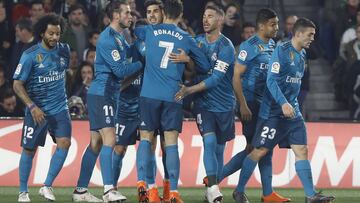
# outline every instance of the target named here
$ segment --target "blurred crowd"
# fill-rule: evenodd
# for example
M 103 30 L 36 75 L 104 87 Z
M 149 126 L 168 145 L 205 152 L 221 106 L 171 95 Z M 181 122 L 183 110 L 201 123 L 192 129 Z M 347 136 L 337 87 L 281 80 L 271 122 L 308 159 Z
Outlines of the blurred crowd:
M 45 13 L 54 12 L 66 19 L 67 25 L 60 41 L 70 44 L 71 50 L 71 59 L 69 68 L 66 74 L 66 90 L 69 101 L 69 107 L 73 116 L 77 118 L 86 118 L 86 96 L 88 87 L 94 77 L 94 61 L 96 49 L 96 42 L 100 33 L 109 23 L 109 19 L 103 12 L 108 0 L 19 0 L 15 1 L 5 0 L 0 0 L 0 117 L 18 117 L 24 114 L 22 102 L 17 98 L 12 90 L 12 77 L 23 51 L 37 43 L 32 26 Z M 323 1 L 319 19 L 314 21 L 320 25 L 316 42 L 307 52 L 308 60 L 315 59 L 320 56 L 326 58 L 334 68 L 334 75 L 336 95 L 336 99 L 346 102 L 352 111 L 352 117 L 360 118 L 360 24 L 360 13 L 359 0 L 343 0 L 339 1 Z M 225 13 L 225 18 L 222 33 L 232 41 L 237 51 L 240 43 L 255 34 L 256 30 L 254 19 L 245 19 L 243 13 L 244 0 L 214 0 L 223 6 Z M 206 5 L 215 1 L 199 0 L 183 0 L 184 6 L 184 20 L 178 25 L 183 29 L 193 35 L 202 33 L 202 12 Z M 292 35 L 291 30 L 298 17 L 294 15 L 285 16 L 284 22 L 280 26 L 281 30 L 276 40 L 279 43 L 290 39 Z M 134 22 L 144 20 L 146 17 L 143 0 L 129 0 Z M 305 99 L 309 88 L 310 67 L 306 69 L 299 98 L 301 106 Z M 191 102 L 184 102 L 184 109 L 186 117 L 192 117 L 191 110 Z M 127 40 L 131 43 L 131 35 L 129 31 Z

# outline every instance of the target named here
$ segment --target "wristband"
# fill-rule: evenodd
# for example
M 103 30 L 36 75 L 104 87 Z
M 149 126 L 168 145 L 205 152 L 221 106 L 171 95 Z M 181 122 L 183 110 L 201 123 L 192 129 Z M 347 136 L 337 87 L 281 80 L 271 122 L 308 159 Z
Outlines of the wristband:
M 32 104 L 28 106 L 29 110 L 32 111 L 36 106 L 33 102 Z

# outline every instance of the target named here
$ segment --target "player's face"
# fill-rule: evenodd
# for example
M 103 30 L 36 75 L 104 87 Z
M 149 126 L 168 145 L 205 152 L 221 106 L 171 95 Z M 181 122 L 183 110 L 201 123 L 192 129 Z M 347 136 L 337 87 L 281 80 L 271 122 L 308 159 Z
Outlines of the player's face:
M 120 16 L 119 24 L 121 28 L 129 28 L 131 25 L 132 21 L 132 17 L 130 7 L 129 5 L 121 4 L 120 6 L 120 10 L 121 10 L 120 14 L 119 18 Z
M 48 24 L 47 28 L 45 32 L 42 37 L 42 41 L 44 42 L 47 47 L 48 48 L 50 49 L 56 46 L 56 45 L 59 41 L 60 37 L 61 29 L 60 25 L 54 25 Z
M 220 28 L 220 26 L 223 20 L 219 14 L 214 10 L 210 9 L 206 9 L 203 15 L 203 28 L 205 32 L 206 33 L 210 33 L 215 30 Z
M 310 45 L 313 40 L 314 42 L 315 28 L 309 27 L 308 27 L 304 29 L 304 31 L 299 33 L 299 37 L 303 48 L 309 48 Z
M 277 17 L 269 19 L 264 25 L 263 24 L 264 30 L 266 37 L 270 38 L 274 38 L 276 36 L 279 29 L 278 23 L 279 25 L 279 19 Z
M 153 25 L 162 23 L 163 19 L 162 11 L 159 5 L 155 5 L 155 4 L 147 7 L 146 12 L 146 16 L 148 23 Z

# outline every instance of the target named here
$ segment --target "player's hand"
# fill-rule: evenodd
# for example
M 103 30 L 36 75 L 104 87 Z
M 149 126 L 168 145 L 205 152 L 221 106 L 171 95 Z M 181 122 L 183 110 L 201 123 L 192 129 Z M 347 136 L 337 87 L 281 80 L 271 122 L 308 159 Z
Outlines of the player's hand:
M 282 105 L 282 110 L 285 117 L 290 118 L 294 118 L 295 116 L 295 111 L 293 107 L 290 105 L 292 104 L 286 103 Z
M 189 87 L 184 86 L 186 85 L 180 84 L 179 87 L 180 85 L 180 89 L 175 95 L 175 99 L 176 101 L 180 101 L 186 97 L 188 94 L 189 96 Z
M 43 111 L 39 108 L 37 106 L 35 107 L 31 110 L 31 114 L 34 122 L 35 122 L 35 125 L 41 124 L 43 123 L 45 119 L 45 115 Z
M 241 105 L 240 108 L 240 112 L 241 120 L 244 121 L 250 121 L 252 118 L 252 113 L 251 111 L 246 104 L 245 105 Z
M 172 61 L 174 63 L 188 63 L 190 61 L 190 57 L 186 54 L 184 50 L 180 48 L 178 48 L 179 53 L 173 53 L 175 52 L 170 53 L 169 57 L 170 61 Z

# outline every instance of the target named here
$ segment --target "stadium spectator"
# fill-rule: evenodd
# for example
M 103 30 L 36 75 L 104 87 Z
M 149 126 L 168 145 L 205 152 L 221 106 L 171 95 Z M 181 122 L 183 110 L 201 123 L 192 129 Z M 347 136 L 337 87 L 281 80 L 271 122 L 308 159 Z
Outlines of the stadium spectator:
M 94 64 L 95 60 L 96 50 L 96 48 L 92 48 L 94 47 L 90 48 L 87 52 L 86 56 L 85 61 L 91 64 Z
M 5 61 L 5 59 L 9 59 L 10 57 L 11 39 L 11 24 L 10 24 L 6 14 L 5 6 L 3 1 L 0 1 L 0 31 L 1 29 L 0 36 L 0 59 L 1 61 Z
M 17 104 L 17 98 L 15 94 L 11 88 L 8 88 L 3 91 L 1 91 L 0 96 L 0 117 L 22 117 L 24 116 L 24 112 Z
M 356 39 L 356 25 L 360 24 L 360 6 L 357 11 L 356 20 L 357 24 L 347 29 L 342 35 L 339 47 L 339 54 L 342 59 L 346 60 L 345 51 L 345 45 L 351 41 L 355 39 Z
M 77 55 L 77 52 L 73 49 L 71 49 L 70 52 L 70 58 L 69 67 L 66 72 L 66 92 L 68 96 L 71 96 L 72 86 L 75 80 L 75 76 L 78 69 L 78 65 L 79 63 Z
M 253 23 L 247 22 L 245 22 L 242 29 L 241 36 L 241 41 L 245 41 L 255 34 L 256 32 L 256 27 Z
M 72 119 L 85 119 L 86 117 L 86 107 L 83 102 L 81 98 L 77 96 L 71 96 L 68 101 L 70 115 Z
M 24 0 L 26 1 L 19 1 L 13 5 L 11 12 L 11 21 L 14 26 L 15 26 L 15 23 L 22 18 L 28 18 L 30 16 L 29 13 L 29 2 L 31 1 L 27 0 L 28 1 Z
M 233 3 L 230 3 L 225 9 L 225 19 L 222 31 L 222 35 L 223 34 L 230 39 L 235 47 L 239 45 L 241 42 L 241 38 L 239 37 L 239 33 L 241 33 L 241 29 L 243 21 L 243 19 L 240 13 L 240 8 L 237 4 Z
M 5 65 L 4 62 L 0 61 L 0 93 L 6 92 L 5 91 L 6 89 L 11 88 L 11 86 L 8 80 L 5 76 L 5 68 L 4 70 Z
M 53 7 L 53 11 L 63 17 L 67 19 L 70 12 L 70 10 L 71 6 L 75 6 L 77 4 L 77 0 L 54 0 Z
M 98 29 L 97 30 L 101 32 L 102 31 L 110 24 L 110 20 L 108 16 L 103 12 L 98 16 L 100 16 L 98 25 Z
M 20 57 L 23 52 L 24 51 L 32 46 L 38 42 L 34 39 L 32 24 L 31 20 L 27 18 L 24 18 L 19 20 L 16 24 L 15 29 L 15 34 L 18 41 L 13 45 L 11 55 L 7 72 L 7 77 L 10 81 L 12 84 L 12 77 L 15 71 L 15 69 L 20 59 Z
M 285 28 L 283 32 L 282 32 L 278 38 L 278 43 L 284 42 L 289 40 L 291 39 L 293 34 L 292 35 L 292 30 L 296 21 L 299 18 L 295 15 L 291 15 L 287 17 L 285 21 Z
M 83 57 L 84 62 L 86 59 L 87 52 L 90 48 L 94 48 L 95 50 L 96 46 L 96 43 L 100 33 L 99 31 L 91 31 L 88 36 L 88 40 L 89 44 L 88 43 L 88 48 L 84 50 Z
M 82 62 L 79 69 L 76 73 L 72 91 L 71 94 L 71 96 L 77 96 L 81 98 L 85 106 L 87 106 L 87 102 L 86 97 L 88 89 L 94 77 L 94 69 L 92 64 L 87 62 Z
M 45 13 L 44 4 L 42 0 L 34 0 L 36 1 L 32 1 L 31 4 L 29 12 L 30 16 L 30 19 L 33 25 L 38 21 L 38 19 L 42 17 Z
M 82 61 L 82 58 L 84 51 L 88 46 L 88 34 L 90 31 L 89 27 L 84 24 L 85 15 L 85 11 L 84 7 L 80 4 L 76 4 L 76 5 L 71 6 L 69 10 L 68 21 L 68 26 L 64 33 L 63 34 L 61 41 L 69 44 L 71 48 L 76 50 L 79 62 L 80 61 Z
M 92 29 L 97 28 L 98 24 L 98 13 L 101 9 L 101 6 L 99 1 L 97 0 L 80 0 L 79 3 L 83 5 L 85 9 L 87 17 L 88 17 L 89 22 L 89 26 L 93 27 L 92 28 Z

